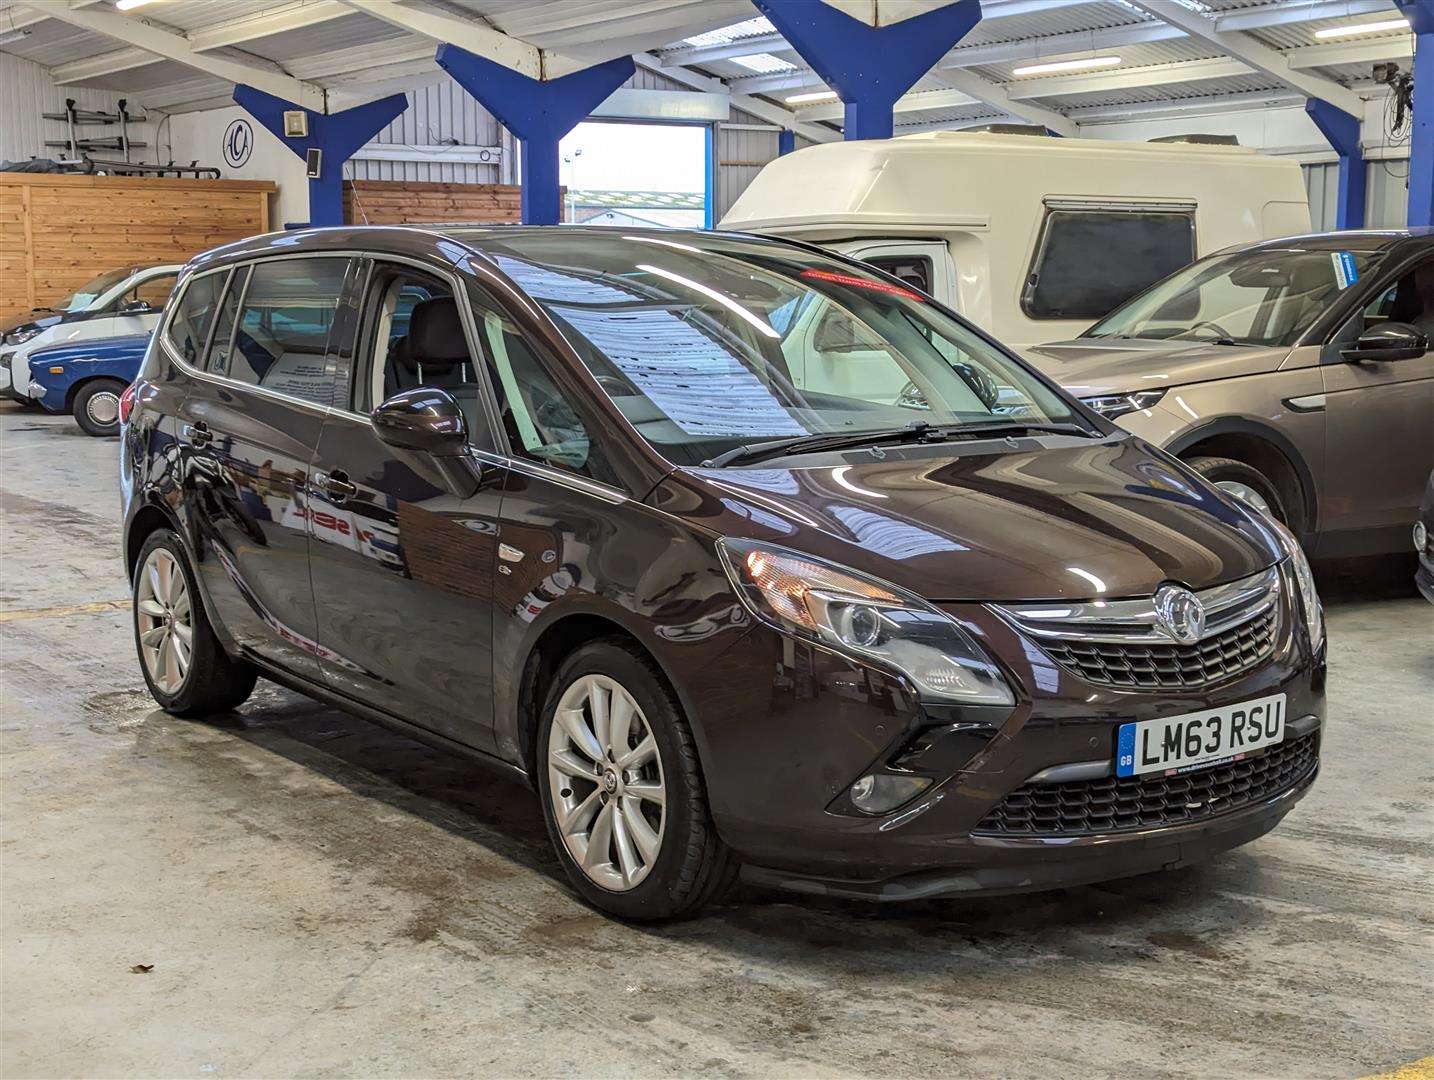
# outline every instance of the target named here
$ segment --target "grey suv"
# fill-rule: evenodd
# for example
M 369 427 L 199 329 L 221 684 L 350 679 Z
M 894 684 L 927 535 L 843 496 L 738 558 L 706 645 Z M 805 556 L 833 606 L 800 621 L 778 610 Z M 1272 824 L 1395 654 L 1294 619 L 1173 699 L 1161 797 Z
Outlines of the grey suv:
M 1182 459 L 1206 478 L 1287 523 L 1314 555 L 1343 556 L 1405 551 L 1434 451 L 1434 232 L 1419 230 L 1331 233 L 1276 240 L 1219 253 L 1196 262 L 1132 299 L 1077 339 L 1028 349 L 1030 360 L 1106 417 Z

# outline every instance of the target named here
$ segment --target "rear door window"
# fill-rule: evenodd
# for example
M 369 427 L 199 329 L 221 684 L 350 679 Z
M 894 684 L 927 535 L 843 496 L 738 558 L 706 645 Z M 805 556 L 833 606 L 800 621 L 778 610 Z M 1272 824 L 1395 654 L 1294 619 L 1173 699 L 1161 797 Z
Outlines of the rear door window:
M 1117 210 L 1048 209 L 1021 301 L 1022 310 L 1031 318 L 1100 318 L 1159 280 L 1194 261 L 1195 255 L 1194 212 Z
M 187 364 L 196 367 L 203 367 L 205 347 L 228 276 L 227 270 L 191 278 L 165 333 L 170 345 Z
M 335 320 L 349 262 L 346 258 L 319 257 L 263 261 L 252 265 L 239 302 L 232 337 L 225 348 L 218 333 L 208 369 L 213 373 L 327 407 L 335 403 L 336 373 L 328 363 L 329 332 Z

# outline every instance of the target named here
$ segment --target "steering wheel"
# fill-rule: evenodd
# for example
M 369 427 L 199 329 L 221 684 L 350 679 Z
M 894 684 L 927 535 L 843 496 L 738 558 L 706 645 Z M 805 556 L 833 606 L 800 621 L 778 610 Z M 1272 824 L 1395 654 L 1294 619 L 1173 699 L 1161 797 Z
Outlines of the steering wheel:
M 1203 320 L 1194 324 L 1190 328 L 1190 333 L 1194 333 L 1204 327 L 1209 327 L 1216 331 L 1215 337 L 1229 339 L 1233 339 L 1234 335 L 1213 320 Z

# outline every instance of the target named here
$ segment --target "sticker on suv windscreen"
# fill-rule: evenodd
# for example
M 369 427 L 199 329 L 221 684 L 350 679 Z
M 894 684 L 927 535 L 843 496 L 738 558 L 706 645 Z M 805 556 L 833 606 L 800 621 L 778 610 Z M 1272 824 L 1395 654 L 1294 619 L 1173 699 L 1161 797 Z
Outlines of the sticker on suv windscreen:
M 1331 259 L 1338 287 L 1341 291 L 1346 289 L 1358 281 L 1358 270 L 1354 259 L 1351 253 L 1346 251 L 1331 252 Z

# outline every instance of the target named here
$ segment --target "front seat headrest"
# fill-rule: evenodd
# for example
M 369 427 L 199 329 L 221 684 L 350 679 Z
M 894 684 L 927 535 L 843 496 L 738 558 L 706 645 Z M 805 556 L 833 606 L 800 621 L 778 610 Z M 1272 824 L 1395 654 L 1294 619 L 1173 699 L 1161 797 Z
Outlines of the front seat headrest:
M 411 311 L 407 346 L 401 359 L 407 365 L 421 364 L 426 366 L 451 365 L 469 360 L 469 352 L 455 300 L 451 297 L 440 297 L 421 301 Z

